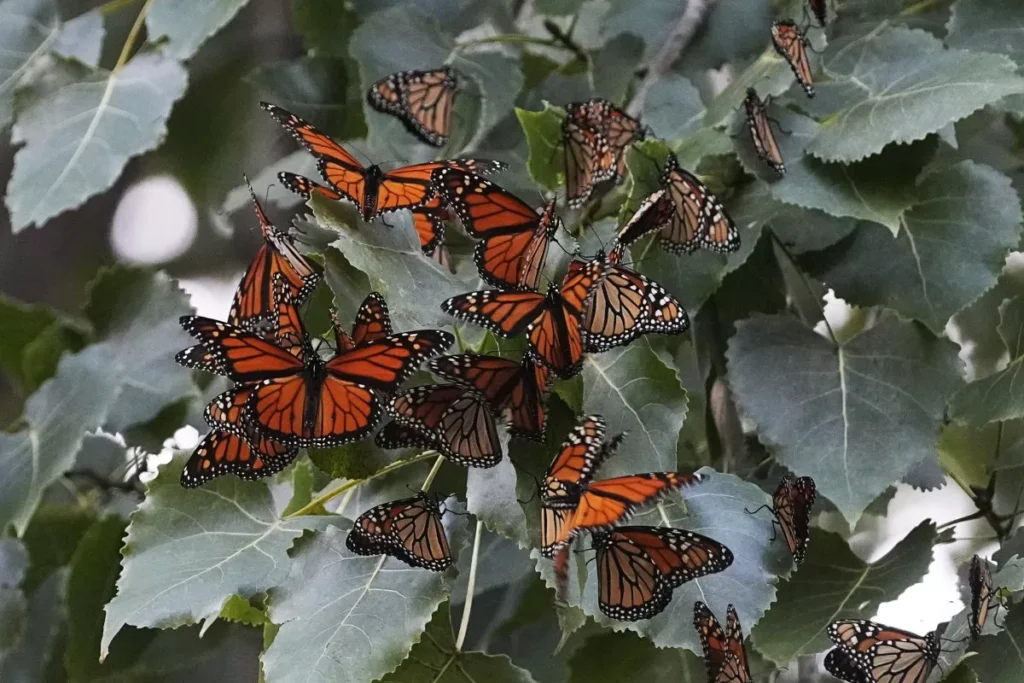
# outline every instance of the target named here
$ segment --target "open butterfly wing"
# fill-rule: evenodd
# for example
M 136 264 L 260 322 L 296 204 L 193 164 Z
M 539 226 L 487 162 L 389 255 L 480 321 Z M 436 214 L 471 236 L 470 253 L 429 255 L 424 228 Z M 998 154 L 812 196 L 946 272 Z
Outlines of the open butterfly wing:
M 394 502 L 392 514 L 392 531 L 395 537 L 392 555 L 413 567 L 420 567 L 434 571 L 444 571 L 452 565 L 452 558 L 450 548 L 438 508 L 422 493 L 415 498 Z
M 688 316 L 676 299 L 664 288 L 636 272 L 623 266 L 610 265 L 596 286 L 583 318 L 586 335 L 586 349 L 591 352 L 601 352 L 627 344 L 643 334 L 653 333 L 670 334 L 682 334 L 690 328 Z
M 843 620 L 831 623 L 827 630 L 830 639 L 850 657 L 835 656 L 832 663 L 844 672 L 853 672 L 849 681 L 875 683 L 882 681 L 897 683 L 926 683 L 931 672 L 938 662 L 940 647 L 938 639 L 934 632 L 922 636 L 867 620 Z
M 288 466 L 298 454 L 297 449 L 275 442 L 264 442 L 266 448 L 262 451 L 257 449 L 245 437 L 222 431 L 214 430 L 201 440 L 187 462 L 180 478 L 181 486 L 185 488 L 195 488 L 216 477 L 228 474 L 233 474 L 243 480 L 254 480 L 273 475 Z
M 361 383 L 384 392 L 393 392 L 401 383 L 415 372 L 423 361 L 446 350 L 454 341 L 454 337 L 449 333 L 437 330 L 423 330 L 387 336 L 358 344 L 352 349 L 338 354 L 326 363 L 326 371 L 329 377 Z
M 318 195 L 327 199 L 334 200 L 339 200 L 345 197 L 343 195 L 304 176 L 289 172 L 278 172 L 278 180 L 290 191 L 304 199 L 309 199 L 314 195 Z
M 582 366 L 584 343 L 582 324 L 582 316 L 595 285 L 606 267 L 606 260 L 599 258 L 586 263 L 584 267 L 568 272 L 560 288 L 551 287 L 540 308 L 526 327 L 530 351 L 559 377 L 570 378 L 579 372 Z
M 413 226 L 417 234 L 421 249 L 424 254 L 433 258 L 443 265 L 447 264 L 447 259 L 442 260 L 441 255 L 446 253 L 445 242 L 445 227 L 444 223 L 449 214 L 448 209 L 443 206 L 440 195 L 436 195 L 420 208 L 412 210 Z
M 224 374 L 234 381 L 245 383 L 256 382 L 290 375 L 302 370 L 302 359 L 257 335 L 219 321 L 199 316 L 183 316 L 180 320 L 181 326 L 194 337 L 199 339 L 206 352 L 198 359 L 193 347 L 178 354 L 176 360 L 187 367 Z M 198 360 L 202 361 L 200 365 L 191 365 Z
M 441 309 L 457 318 L 467 320 L 487 328 L 504 337 L 512 337 L 522 333 L 532 324 L 545 309 L 546 300 L 544 295 L 533 292 L 505 292 L 493 290 L 485 290 L 453 297 L 441 303 Z
M 375 341 L 391 335 L 393 331 L 388 308 L 385 299 L 378 292 L 371 292 L 364 300 L 357 312 L 356 318 L 351 338 L 353 345 L 361 345 L 367 342 Z
M 501 449 L 493 416 L 485 398 L 474 391 L 462 386 L 450 385 L 429 385 L 412 388 L 398 394 L 392 399 L 391 410 L 397 423 L 427 436 L 428 440 L 448 459 L 459 465 L 478 467 L 492 467 L 500 461 Z M 389 435 L 393 441 L 398 440 Z
M 639 545 L 635 544 L 627 534 L 617 529 L 610 532 L 594 533 L 592 540 L 596 553 L 598 585 L 598 604 L 602 612 L 612 618 L 625 621 L 634 621 L 653 617 L 665 609 L 671 600 L 672 590 L 656 563 Z

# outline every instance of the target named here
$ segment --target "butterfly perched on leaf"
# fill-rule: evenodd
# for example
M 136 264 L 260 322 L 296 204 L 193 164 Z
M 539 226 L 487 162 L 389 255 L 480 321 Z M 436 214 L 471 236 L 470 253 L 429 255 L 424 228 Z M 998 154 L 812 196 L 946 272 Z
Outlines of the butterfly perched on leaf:
M 936 632 L 930 632 L 924 636 L 865 620 L 842 620 L 830 624 L 827 630 L 828 636 L 837 645 L 825 658 L 824 665 L 827 671 L 841 680 L 851 683 L 926 683 L 933 669 L 937 666 L 940 653 L 940 642 Z
M 579 532 L 607 529 L 626 518 L 639 506 L 655 501 L 670 490 L 695 484 L 703 480 L 700 474 L 680 474 L 672 472 L 653 472 L 593 481 L 593 476 L 602 463 L 616 451 L 624 435 L 605 440 L 606 426 L 602 416 L 584 416 L 570 432 L 544 476 L 541 487 L 541 554 L 551 558 L 557 550 L 570 543 Z
M 733 563 L 733 554 L 728 548 L 714 540 L 697 533 L 668 527 L 620 526 L 605 532 L 593 533 L 593 547 L 596 551 L 599 609 L 610 618 L 627 621 L 651 618 L 664 610 L 671 600 L 674 589 L 694 579 L 726 570 Z
M 776 20 L 772 22 L 771 31 L 772 43 L 776 50 L 789 64 L 796 78 L 808 97 L 814 97 L 813 81 L 808 54 L 808 42 L 804 34 L 794 22 L 786 20 Z
M 356 205 L 364 221 L 368 222 L 383 214 L 397 210 L 423 208 L 434 196 L 436 191 L 431 179 L 432 171 L 452 165 L 478 173 L 496 172 L 506 167 L 503 163 L 489 160 L 461 159 L 437 161 L 407 166 L 385 172 L 378 165 L 365 166 L 339 144 L 299 117 L 275 105 L 263 102 L 261 106 L 289 131 L 298 142 L 317 159 L 317 168 L 329 188 Z
M 417 234 L 421 250 L 424 254 L 444 266 L 448 266 L 450 260 L 445 245 L 445 222 L 450 216 L 449 210 L 442 204 L 440 196 L 435 195 L 420 206 L 409 208 L 413 221 L 413 226 Z M 287 189 L 307 200 L 315 194 L 327 199 L 338 201 L 346 198 L 341 193 L 301 175 L 289 172 L 280 172 L 277 177 Z
M 531 292 L 486 290 L 453 297 L 441 303 L 441 309 L 457 318 L 467 320 L 483 326 L 506 338 L 526 334 L 530 353 L 558 376 L 564 378 L 572 377 L 581 370 L 584 350 L 582 315 L 593 289 L 601 275 L 604 265 L 599 259 L 587 263 L 585 267 L 566 275 L 560 287 L 551 283 L 546 294 Z
M 591 126 L 588 122 L 568 114 L 562 122 L 562 141 L 564 148 L 566 183 L 566 200 L 569 207 L 578 208 L 584 205 L 590 198 L 596 186 L 602 182 L 616 178 L 616 160 L 614 152 L 605 134 Z
M 491 286 L 515 290 L 537 290 L 548 249 L 559 225 L 554 200 L 548 203 L 540 216 L 531 206 L 494 183 L 458 168 L 444 168 L 435 172 L 434 179 L 444 203 L 454 212 L 470 236 L 481 240 L 474 249 L 474 261 L 482 278 Z
M 262 439 L 253 432 L 250 437 L 214 429 L 201 440 L 186 463 L 180 478 L 180 485 L 185 488 L 195 488 L 218 476 L 232 474 L 243 480 L 257 480 L 277 473 L 289 465 L 298 454 L 298 449 L 269 439 Z
M 587 351 L 597 353 L 628 344 L 640 336 L 648 333 L 669 334 L 681 334 L 689 329 L 689 318 L 679 302 L 662 286 L 618 262 L 622 252 L 614 249 L 608 256 L 610 261 L 595 287 L 583 315 Z M 570 263 L 569 272 L 585 267 L 585 261 L 574 260 Z
M 475 390 L 456 385 L 426 385 L 405 390 L 396 394 L 391 400 L 390 413 L 395 419 L 377 434 L 376 443 L 385 448 L 401 448 L 413 446 L 422 446 L 434 448 L 452 462 L 459 465 L 483 468 L 493 467 L 500 462 L 502 452 L 494 417 L 487 399 Z
M 750 674 L 740 621 L 733 605 L 728 605 L 726 625 L 724 630 L 713 613 L 703 601 L 697 601 L 694 606 L 693 622 L 701 643 L 706 666 L 708 683 L 749 683 L 753 680 Z
M 971 560 L 968 575 L 968 584 L 971 596 L 971 611 L 968 623 L 972 639 L 977 639 L 981 634 L 987 622 L 990 613 L 996 614 L 1003 604 L 1001 595 L 994 586 L 990 568 L 987 561 L 978 555 L 974 555 Z
M 361 514 L 356 520 L 346 540 L 346 547 L 352 552 L 359 555 L 386 555 L 394 557 L 411 566 L 439 572 L 448 569 L 452 564 L 450 546 L 442 523 L 440 508 L 423 491 L 413 497 L 389 502 L 378 505 Z
M 774 517 L 773 526 L 778 525 L 787 546 L 797 564 L 802 563 L 805 559 L 809 541 L 811 512 L 816 498 L 816 485 L 811 477 L 802 477 L 795 479 L 790 475 L 784 475 L 773 493 L 771 510 Z
M 410 132 L 424 142 L 435 147 L 442 147 L 447 142 L 450 131 L 454 100 L 459 84 L 459 77 L 454 69 L 446 66 L 438 69 L 401 71 L 391 74 L 373 84 L 367 92 L 367 101 L 375 110 L 396 116 Z
M 780 175 L 784 175 L 786 170 L 782 155 L 774 133 L 771 127 L 771 121 L 766 112 L 767 101 L 763 101 L 753 88 L 748 88 L 744 102 L 744 106 L 747 125 L 756 154 L 763 161 L 771 168 Z
M 520 361 L 479 354 L 459 354 L 439 357 L 430 361 L 429 366 L 431 372 L 477 391 L 487 399 L 495 412 L 509 420 L 509 432 L 513 436 L 542 441 L 545 433 L 547 396 L 550 386 L 550 373 L 546 367 L 527 356 Z
M 739 230 L 720 201 L 703 182 L 680 167 L 675 155 L 670 154 L 666 159 L 660 182 L 666 194 L 662 201 L 669 201 L 675 210 L 661 230 L 659 242 L 663 249 L 672 253 L 690 253 L 699 247 L 722 253 L 735 252 L 740 246 Z
M 619 182 L 625 175 L 625 151 L 632 143 L 641 141 L 647 137 L 648 132 L 640 122 L 609 101 L 601 98 L 593 98 L 583 102 L 574 102 L 566 105 L 566 115 L 575 125 L 586 128 L 601 135 L 607 143 L 611 153 L 613 166 L 612 178 Z

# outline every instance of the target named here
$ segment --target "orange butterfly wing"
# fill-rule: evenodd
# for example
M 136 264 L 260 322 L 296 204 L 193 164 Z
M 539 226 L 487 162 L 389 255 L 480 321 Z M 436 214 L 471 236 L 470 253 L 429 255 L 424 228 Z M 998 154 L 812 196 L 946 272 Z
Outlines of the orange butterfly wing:
M 297 450 L 275 442 L 269 442 L 265 451 L 258 450 L 246 439 L 236 434 L 215 430 L 209 433 L 196 447 L 186 464 L 180 479 L 181 486 L 185 488 L 195 488 L 216 477 L 228 474 L 233 474 L 244 480 L 254 480 L 273 475 L 286 467 L 297 455 Z
M 771 32 L 773 44 L 776 50 L 789 64 L 796 78 L 809 98 L 814 96 L 813 80 L 807 52 L 807 39 L 793 21 L 774 20 L 771 27 Z
M 766 163 L 780 175 L 784 175 L 786 171 L 781 152 L 774 134 L 771 128 L 769 119 L 765 110 L 765 104 L 759 97 L 753 88 L 749 88 L 744 103 L 746 114 L 747 124 L 755 150 L 759 158 Z

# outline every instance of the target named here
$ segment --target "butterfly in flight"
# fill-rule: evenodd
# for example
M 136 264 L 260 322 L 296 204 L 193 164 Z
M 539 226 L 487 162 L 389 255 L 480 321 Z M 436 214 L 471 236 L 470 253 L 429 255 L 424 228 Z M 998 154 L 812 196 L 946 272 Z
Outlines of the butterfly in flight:
M 546 367 L 527 356 L 520 361 L 479 354 L 460 354 L 439 357 L 429 361 L 430 372 L 480 392 L 489 402 L 494 411 L 500 415 L 507 415 L 509 420 L 509 431 L 512 436 L 539 441 L 543 441 L 546 422 L 546 404 L 548 391 L 550 387 L 550 373 Z
M 778 525 L 788 548 L 797 564 L 802 563 L 805 558 L 809 541 L 810 517 L 816 497 L 816 485 L 811 477 L 802 477 L 795 479 L 790 475 L 785 475 L 780 481 L 772 497 L 773 526 Z M 763 505 L 752 513 L 769 506 Z
M 286 348 L 241 329 L 204 317 L 186 316 L 181 319 L 182 327 L 209 349 L 212 359 L 208 371 L 223 367 L 227 376 L 239 384 L 254 385 L 245 406 L 247 416 L 261 434 L 290 445 L 319 448 L 342 444 L 365 437 L 379 421 L 382 413 L 378 393 L 390 394 L 428 358 L 447 349 L 455 339 L 450 334 L 434 329 L 385 336 L 336 350 L 334 357 L 324 362 L 315 352 L 294 306 L 282 306 L 298 344 Z
M 623 526 L 593 534 L 593 546 L 596 551 L 599 608 L 606 615 L 617 620 L 630 621 L 651 618 L 664 610 L 671 600 L 674 589 L 694 579 L 725 570 L 733 563 L 733 554 L 728 548 L 714 540 L 693 532 L 667 527 Z
M 794 22 L 786 20 L 774 20 L 771 27 L 771 34 L 773 45 L 778 53 L 788 62 L 796 78 L 808 97 L 813 97 L 815 93 L 808 54 L 808 42 L 804 34 Z
M 753 145 L 758 157 L 780 175 L 784 175 L 786 170 L 780 149 L 771 126 L 771 119 L 767 116 L 766 109 L 768 101 L 762 101 L 753 88 L 748 88 L 744 104 L 747 126 L 750 133 Z
M 604 266 L 600 260 L 594 260 L 575 272 L 567 274 L 560 287 L 551 283 L 546 294 L 534 292 L 509 292 L 494 290 L 479 291 L 450 298 L 441 304 L 441 309 L 457 318 L 467 320 L 483 326 L 506 338 L 526 333 L 529 351 L 559 377 L 568 378 L 578 373 L 582 367 L 584 344 L 582 325 L 582 313 Z
M 318 170 L 331 189 L 356 205 L 364 221 L 368 222 L 383 214 L 397 210 L 423 208 L 436 193 L 430 177 L 434 170 L 452 165 L 479 173 L 497 172 L 505 167 L 504 163 L 488 160 L 460 159 L 430 162 L 402 167 L 385 172 L 377 165 L 365 166 L 339 144 L 299 117 L 279 107 L 264 102 L 260 105 L 289 131 L 298 142 L 317 159 Z
M 541 554 L 551 558 L 557 550 L 570 543 L 580 531 L 607 529 L 628 517 L 637 507 L 654 501 L 672 489 L 696 484 L 703 479 L 698 473 L 684 475 L 671 472 L 654 472 L 592 481 L 595 472 L 607 458 L 614 453 L 622 439 L 622 434 L 605 441 L 606 424 L 601 416 L 584 416 L 570 432 L 547 471 L 542 482 L 540 499 L 542 519 L 541 530 Z
M 455 95 L 458 90 L 458 73 L 451 68 L 446 66 L 438 69 L 401 71 L 391 74 L 373 84 L 367 94 L 367 101 L 375 110 L 397 117 L 411 133 L 427 144 L 437 147 L 445 146 L 449 136 Z
M 394 557 L 411 566 L 438 572 L 448 569 L 452 564 L 451 551 L 442 522 L 439 506 L 421 491 L 414 497 L 383 503 L 368 510 L 357 518 L 346 540 L 346 547 L 352 552 L 359 555 L 386 555 Z
M 610 262 L 596 285 L 583 316 L 587 352 L 597 353 L 628 344 L 639 336 L 650 333 L 669 334 L 681 334 L 689 329 L 689 318 L 679 302 L 661 285 L 618 263 L 622 253 L 621 249 L 615 249 L 607 255 Z M 570 263 L 569 272 L 585 267 L 585 261 L 574 260 Z
M 450 260 L 445 244 L 445 221 L 449 219 L 451 213 L 442 204 L 440 196 L 436 195 L 420 206 L 409 209 L 422 252 L 430 258 L 447 267 Z M 327 199 L 338 201 L 346 198 L 341 193 L 298 174 L 287 172 L 279 172 L 278 178 L 287 189 L 307 200 L 315 194 Z
M 560 223 L 555 213 L 555 200 L 550 201 L 540 215 L 528 204 L 499 186 L 474 174 L 453 168 L 444 168 L 435 172 L 434 179 L 444 203 L 453 210 L 470 236 L 481 240 L 474 249 L 474 260 L 482 278 L 491 286 L 515 290 L 537 290 L 548 249 Z
M 630 144 L 644 140 L 649 133 L 641 123 L 607 100 L 599 98 L 594 98 L 583 102 L 576 102 L 566 105 L 567 118 L 572 119 L 575 124 L 600 134 L 607 142 L 614 160 L 612 177 L 618 182 L 625 176 L 625 152 Z
M 940 652 L 940 642 L 935 632 L 930 632 L 923 637 L 910 632 L 865 620 L 844 620 L 831 623 L 827 630 L 829 637 L 838 646 L 829 652 L 824 661 L 825 670 L 847 683 L 926 683 L 931 672 L 938 663 Z
M 432 447 L 456 465 L 485 468 L 499 464 L 502 454 L 494 417 L 487 399 L 475 390 L 456 385 L 424 385 L 405 390 L 396 394 L 391 401 L 390 412 L 395 419 L 380 431 L 374 441 L 383 448 L 403 448 L 413 446 Z
M 750 683 L 753 679 L 750 675 L 740 622 L 735 609 L 730 603 L 727 608 L 727 621 L 724 631 L 715 616 L 703 601 L 697 601 L 694 606 L 693 623 L 700 639 L 704 655 L 708 678 L 708 683 Z

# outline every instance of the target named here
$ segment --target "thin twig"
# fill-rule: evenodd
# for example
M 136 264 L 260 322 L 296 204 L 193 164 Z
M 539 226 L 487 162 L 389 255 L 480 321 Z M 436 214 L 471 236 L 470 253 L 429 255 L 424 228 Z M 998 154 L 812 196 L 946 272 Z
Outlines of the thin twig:
M 427 491 L 431 486 L 433 481 L 440 469 L 444 461 L 444 457 L 442 455 L 438 455 L 421 488 L 422 491 Z
M 131 55 L 135 42 L 144 23 L 153 0 L 146 0 L 130 30 L 118 59 L 111 73 L 116 74 L 124 67 Z
M 589 56 L 583 48 L 573 40 L 571 36 L 565 32 L 554 22 L 549 19 L 543 22 L 543 26 L 549 33 L 554 41 L 563 47 L 570 50 L 583 62 L 589 62 Z
M 637 88 L 627 110 L 630 115 L 637 116 L 641 111 L 648 92 L 654 83 L 670 71 L 673 64 L 693 39 L 712 7 L 716 4 L 717 0 L 688 0 L 685 11 L 677 23 L 670 31 L 661 47 L 647 65 L 645 76 Z
M 477 519 L 474 541 L 472 551 L 471 562 L 467 588 L 466 599 L 463 611 L 459 630 L 455 645 L 455 649 L 457 652 L 461 651 L 468 631 L 469 621 L 473 603 L 480 545 L 483 525 L 481 521 Z

